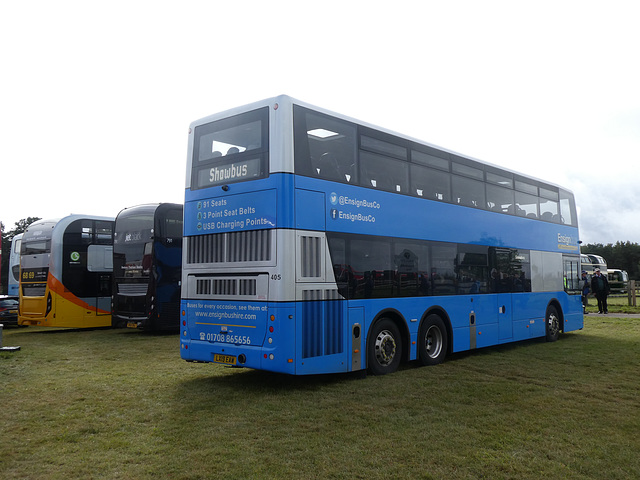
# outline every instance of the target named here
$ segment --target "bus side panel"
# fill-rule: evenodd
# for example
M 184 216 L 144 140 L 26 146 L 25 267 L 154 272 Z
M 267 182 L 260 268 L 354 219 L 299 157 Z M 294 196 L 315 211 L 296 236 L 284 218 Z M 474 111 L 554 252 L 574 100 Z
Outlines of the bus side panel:
M 111 327 L 111 315 L 109 311 L 98 307 L 106 305 L 108 297 L 101 297 L 81 298 L 77 297 L 70 292 L 54 277 L 50 275 L 49 290 L 52 300 L 52 307 L 50 312 L 44 320 L 44 326 L 81 328 L 104 327 Z
M 541 337 L 545 335 L 545 320 L 546 310 L 551 300 L 557 300 L 560 304 L 564 321 L 563 331 L 567 332 L 583 328 L 583 316 L 580 295 L 569 295 L 563 291 L 557 292 L 520 293 L 513 294 L 512 298 L 514 315 L 514 340 L 520 340 L 528 338 Z
M 325 215 L 323 214 L 325 206 L 325 196 L 323 192 L 319 192 L 300 189 L 295 189 L 296 201 L 296 228 L 306 230 L 325 231 Z M 313 211 L 313 215 L 309 214 Z
M 43 326 L 70 327 L 78 328 L 86 326 L 86 320 L 85 316 L 88 311 L 84 308 L 62 295 L 52 290 L 50 292 L 52 300 L 52 309 L 48 316 L 44 319 Z
M 313 374 L 349 371 L 348 354 L 348 343 L 351 337 L 348 332 L 347 311 L 347 302 L 342 300 L 322 300 L 296 302 L 297 333 L 295 338 L 297 363 L 296 374 Z
M 421 304 L 425 307 L 443 310 L 451 323 L 452 331 L 452 352 L 458 352 L 495 344 L 499 342 L 498 337 L 502 325 L 499 321 L 498 312 L 498 295 L 488 295 L 458 296 L 436 297 L 422 297 Z
M 156 259 L 155 272 L 157 276 L 156 289 L 156 295 L 157 317 L 154 327 L 160 330 L 176 330 L 179 326 L 179 315 L 181 288 L 180 290 L 182 250 L 181 246 L 174 246 L 172 241 L 171 246 L 166 246 L 161 242 L 156 241 L 154 245 L 154 252 Z
M 568 295 L 568 297 L 563 305 L 563 312 L 564 320 L 563 331 L 566 332 L 584 329 L 584 317 L 582 311 L 582 301 L 580 295 Z M 567 313 L 569 312 L 575 312 L 573 313 Z

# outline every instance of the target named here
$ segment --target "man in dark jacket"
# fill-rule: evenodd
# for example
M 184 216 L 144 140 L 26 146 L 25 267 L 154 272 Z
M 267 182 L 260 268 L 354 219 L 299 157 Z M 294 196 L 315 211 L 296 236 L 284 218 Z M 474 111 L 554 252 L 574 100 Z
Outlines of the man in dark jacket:
M 609 293 L 609 286 L 608 281 L 606 276 L 602 275 L 600 270 L 601 269 L 597 268 L 591 280 L 591 290 L 597 299 L 598 303 L 598 309 L 600 314 L 604 313 L 604 315 L 608 313 L 607 301 L 607 297 Z

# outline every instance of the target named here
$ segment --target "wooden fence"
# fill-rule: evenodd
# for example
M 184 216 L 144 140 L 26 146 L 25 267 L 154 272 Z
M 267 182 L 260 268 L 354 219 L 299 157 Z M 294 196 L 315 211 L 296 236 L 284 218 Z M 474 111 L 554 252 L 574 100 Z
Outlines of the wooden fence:
M 639 281 L 637 285 L 635 280 L 630 280 L 628 286 L 628 305 L 631 306 L 637 306 L 636 302 L 636 298 L 640 293 L 640 283 Z

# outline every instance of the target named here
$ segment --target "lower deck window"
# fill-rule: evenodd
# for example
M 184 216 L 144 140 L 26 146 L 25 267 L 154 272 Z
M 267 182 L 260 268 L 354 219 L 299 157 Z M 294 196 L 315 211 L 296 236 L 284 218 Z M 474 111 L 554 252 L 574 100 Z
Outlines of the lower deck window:
M 384 237 L 375 237 L 346 234 L 328 233 L 330 252 L 333 264 L 335 278 L 342 296 L 349 299 L 478 294 L 531 292 L 531 272 L 529 251 L 523 250 L 429 241 L 406 240 Z

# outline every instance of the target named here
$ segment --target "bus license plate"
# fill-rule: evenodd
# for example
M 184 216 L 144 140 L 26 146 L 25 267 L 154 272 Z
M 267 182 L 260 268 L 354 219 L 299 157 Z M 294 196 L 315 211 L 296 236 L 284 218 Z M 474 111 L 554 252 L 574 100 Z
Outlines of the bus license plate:
M 128 322 L 127 324 L 127 328 L 138 328 L 138 326 L 137 322 Z
M 236 357 L 234 356 L 218 354 L 214 354 L 214 362 L 219 363 L 230 365 L 236 365 Z

